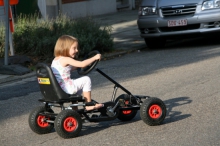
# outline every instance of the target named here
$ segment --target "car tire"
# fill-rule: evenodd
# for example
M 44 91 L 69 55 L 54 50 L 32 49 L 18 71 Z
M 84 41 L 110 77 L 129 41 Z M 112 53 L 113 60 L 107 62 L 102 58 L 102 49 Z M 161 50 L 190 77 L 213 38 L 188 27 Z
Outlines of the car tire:
M 161 48 L 165 46 L 164 45 L 166 44 L 166 39 L 162 38 L 155 38 L 153 39 L 145 38 L 145 42 L 148 48 L 153 49 Z

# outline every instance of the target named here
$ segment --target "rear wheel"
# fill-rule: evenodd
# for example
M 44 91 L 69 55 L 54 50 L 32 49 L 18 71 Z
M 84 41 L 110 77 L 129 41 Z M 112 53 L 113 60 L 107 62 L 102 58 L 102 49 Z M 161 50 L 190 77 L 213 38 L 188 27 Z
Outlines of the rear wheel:
M 155 38 L 153 39 L 145 38 L 145 42 L 148 47 L 148 48 L 153 49 L 164 47 L 165 43 L 166 43 L 166 39 L 162 38 Z
M 149 98 L 145 100 L 141 106 L 140 111 L 140 116 L 143 121 L 147 124 L 151 126 L 153 126 L 161 124 L 165 118 L 166 114 L 166 107 L 162 100 L 158 99 L 160 98 L 151 97 L 153 98 Z
M 76 111 L 70 110 L 62 110 L 57 116 L 55 120 L 55 129 L 59 136 L 63 138 L 73 138 L 77 136 L 79 136 L 78 135 L 82 128 L 82 121 L 80 116 Z
M 42 113 L 47 113 L 45 112 L 54 113 L 52 109 L 49 109 L 46 111 L 44 106 L 41 106 L 36 108 L 30 113 L 29 118 L 29 126 L 33 132 L 40 134 L 45 134 L 51 132 L 51 131 L 54 127 L 54 125 L 55 124 L 46 122 L 46 120 L 50 120 L 49 118 L 44 115 L 39 114 Z
M 127 121 L 131 120 L 136 116 L 137 112 L 137 110 L 119 110 L 118 112 L 118 116 L 117 118 L 122 121 Z M 131 104 L 129 100 L 130 99 L 125 96 L 129 96 L 127 94 L 124 94 L 120 95 L 120 96 L 116 98 L 115 102 L 116 104 L 119 99 L 123 99 L 125 102 L 125 107 L 127 106 L 128 108 L 130 103 Z

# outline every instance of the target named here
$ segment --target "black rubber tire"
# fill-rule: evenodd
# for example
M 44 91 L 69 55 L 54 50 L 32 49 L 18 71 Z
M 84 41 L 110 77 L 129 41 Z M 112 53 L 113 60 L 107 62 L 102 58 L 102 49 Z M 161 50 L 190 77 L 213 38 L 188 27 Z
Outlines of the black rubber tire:
M 123 113 L 126 111 L 118 110 L 118 117 L 117 118 L 122 121 L 129 121 L 133 119 L 136 115 L 137 114 L 137 110 L 129 110 L 130 113 L 125 113 L 127 114 Z M 126 94 L 121 94 L 123 95 L 118 96 L 115 101 L 116 104 L 118 100 L 121 99 L 125 99 L 125 97 L 129 95 Z
M 145 38 L 145 42 L 148 48 L 153 49 L 161 48 L 165 46 L 164 45 L 166 44 L 166 39 L 160 38 L 149 39 Z
M 46 112 L 45 107 L 43 106 L 39 106 L 41 107 L 37 107 L 30 113 L 28 121 L 29 121 L 29 126 L 33 132 L 34 132 L 38 134 L 45 134 L 51 132 L 54 127 L 54 124 L 53 123 L 49 123 L 45 122 L 42 124 L 47 124 L 49 125 L 45 127 L 41 127 L 38 123 L 38 121 L 37 121 L 40 115 L 38 114 L 41 113 Z M 50 110 L 47 110 L 47 112 L 52 113 L 54 113 L 52 109 L 48 109 Z
M 166 107 L 162 100 L 158 98 L 154 97 L 150 97 L 152 98 L 149 98 L 145 100 L 144 101 L 141 106 L 140 111 L 140 116 L 143 121 L 147 124 L 151 126 L 161 125 L 160 124 L 162 123 L 166 116 Z M 150 112 L 151 108 L 155 107 L 154 106 L 156 106 L 156 108 L 160 108 L 159 109 L 159 112 L 158 111 L 158 110 L 156 110 L 158 113 L 155 114 L 157 116 L 153 118 L 152 117 L 152 116 Z
M 73 111 L 73 110 L 64 110 L 60 112 L 57 116 L 55 120 L 54 125 L 55 126 L 55 129 L 58 135 L 61 137 L 67 139 L 67 138 L 74 138 L 75 137 L 78 136 L 79 133 L 79 134 L 82 128 L 82 120 L 80 116 L 76 111 Z M 73 127 L 71 127 L 72 125 L 66 125 L 66 124 L 69 124 L 69 123 L 65 123 L 68 122 L 69 118 L 71 122 L 70 122 L 70 124 L 73 124 Z M 67 131 L 65 128 L 67 126 L 67 128 L 70 128 L 70 131 Z M 74 120 L 74 123 L 72 123 L 73 122 L 72 120 Z M 72 130 L 71 128 L 73 128 Z M 69 127 L 68 127 L 69 126 Z

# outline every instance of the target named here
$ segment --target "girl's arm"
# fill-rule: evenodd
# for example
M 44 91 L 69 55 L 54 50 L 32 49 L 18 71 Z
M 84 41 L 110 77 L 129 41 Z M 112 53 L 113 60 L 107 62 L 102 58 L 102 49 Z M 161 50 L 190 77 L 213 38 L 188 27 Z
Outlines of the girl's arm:
M 93 57 L 88 59 L 87 59 L 83 61 L 78 61 L 69 57 L 65 57 L 65 58 L 61 60 L 62 66 L 64 66 L 71 65 L 71 66 L 83 68 L 89 65 L 95 61 L 98 60 L 102 59 L 101 58 L 101 54 L 98 54 Z

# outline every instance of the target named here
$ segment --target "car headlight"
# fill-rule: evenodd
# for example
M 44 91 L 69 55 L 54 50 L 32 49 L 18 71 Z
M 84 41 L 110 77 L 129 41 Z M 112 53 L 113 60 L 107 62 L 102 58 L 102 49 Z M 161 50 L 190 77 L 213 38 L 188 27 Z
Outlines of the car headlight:
M 139 7 L 139 15 L 143 15 L 141 16 L 148 15 L 155 15 L 156 13 L 156 7 Z
M 209 0 L 211 1 L 207 1 L 203 2 L 202 9 L 203 10 L 211 9 L 216 8 L 220 8 L 220 0 Z

